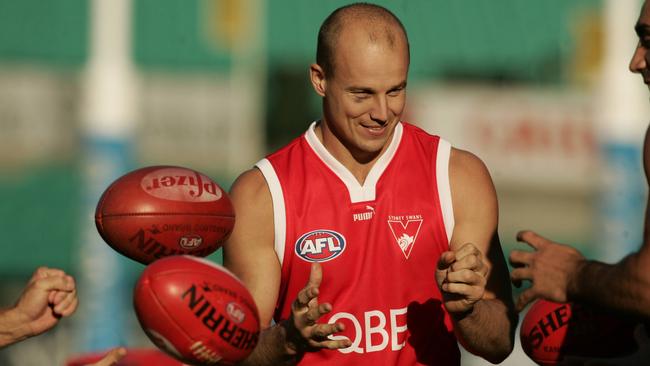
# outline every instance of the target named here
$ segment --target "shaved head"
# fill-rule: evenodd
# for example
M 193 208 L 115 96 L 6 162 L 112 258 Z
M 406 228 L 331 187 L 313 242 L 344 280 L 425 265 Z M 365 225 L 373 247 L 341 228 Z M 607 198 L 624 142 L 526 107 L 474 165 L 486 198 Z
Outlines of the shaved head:
M 366 33 L 368 42 L 375 43 L 382 43 L 391 48 L 398 42 L 404 41 L 408 47 L 408 38 L 404 27 L 399 19 L 387 9 L 378 5 L 366 3 L 355 3 L 338 8 L 327 17 L 321 26 L 318 36 L 316 63 L 321 66 L 327 78 L 331 78 L 336 68 L 335 51 L 344 31 L 352 27 L 361 28 Z

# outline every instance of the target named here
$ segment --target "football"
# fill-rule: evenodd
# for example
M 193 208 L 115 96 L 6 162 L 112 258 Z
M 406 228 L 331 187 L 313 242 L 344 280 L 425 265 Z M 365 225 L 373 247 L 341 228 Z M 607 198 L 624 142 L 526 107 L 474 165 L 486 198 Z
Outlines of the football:
M 106 243 L 120 253 L 143 264 L 147 264 L 159 258 L 179 254 L 189 254 L 202 257 L 211 254 L 221 246 L 231 233 L 235 219 L 234 211 L 228 195 L 222 188 L 206 175 L 188 168 L 172 166 L 151 166 L 132 171 L 115 180 L 104 192 L 96 206 L 95 219 L 97 230 Z
M 534 302 L 524 317 L 520 330 L 520 338 L 523 350 L 531 359 L 540 365 L 555 365 L 565 357 L 570 356 L 589 358 L 598 358 L 619 357 L 633 352 L 636 346 L 633 335 L 635 324 L 633 320 L 621 317 L 601 309 L 593 308 L 581 303 L 556 303 L 540 299 Z
M 229 365 L 246 358 L 256 346 L 260 329 L 260 321 L 256 305 L 251 295 L 242 282 L 225 268 L 202 258 L 182 255 L 163 258 L 154 262 L 147 266 L 136 284 L 134 292 L 134 305 L 136 314 L 142 328 L 154 344 L 179 360 L 191 364 L 216 364 Z

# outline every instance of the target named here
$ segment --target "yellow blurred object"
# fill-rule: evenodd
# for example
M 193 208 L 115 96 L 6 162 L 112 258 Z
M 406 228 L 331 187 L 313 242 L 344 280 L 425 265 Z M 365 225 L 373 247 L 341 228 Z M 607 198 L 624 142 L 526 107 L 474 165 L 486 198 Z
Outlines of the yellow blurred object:
M 203 12 L 204 16 L 204 28 L 208 39 L 221 49 L 231 50 L 240 48 L 250 40 L 254 26 L 254 13 L 252 7 L 259 5 L 257 0 L 204 0 Z
M 587 85 L 593 85 L 600 72 L 604 57 L 604 27 L 602 14 L 597 10 L 589 9 L 580 12 L 574 15 L 571 29 L 571 33 L 575 42 L 575 46 L 569 67 L 569 77 L 573 83 Z

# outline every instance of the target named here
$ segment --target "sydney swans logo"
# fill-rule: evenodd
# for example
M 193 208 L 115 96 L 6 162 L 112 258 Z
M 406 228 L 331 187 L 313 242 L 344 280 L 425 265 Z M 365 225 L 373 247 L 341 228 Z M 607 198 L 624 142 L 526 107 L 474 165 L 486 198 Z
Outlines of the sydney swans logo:
M 404 255 L 406 259 L 408 259 L 413 248 L 423 221 L 422 215 L 409 215 L 407 216 L 389 216 L 388 223 L 394 238 L 396 240 L 397 244 Z

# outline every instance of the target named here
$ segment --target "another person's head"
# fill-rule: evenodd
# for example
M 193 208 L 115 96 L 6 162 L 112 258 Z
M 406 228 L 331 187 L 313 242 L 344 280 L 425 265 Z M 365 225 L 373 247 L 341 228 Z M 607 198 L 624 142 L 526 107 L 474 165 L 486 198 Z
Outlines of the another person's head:
M 631 71 L 642 75 L 645 83 L 650 85 L 650 73 L 649 69 L 650 59 L 650 7 L 647 1 L 645 1 L 642 7 L 640 15 L 635 28 L 637 34 L 639 39 L 637 46 L 629 65 Z
M 408 39 L 404 27 L 396 16 L 386 9 L 376 5 L 361 3 L 345 6 L 336 10 L 324 21 L 319 32 L 317 50 L 317 63 L 311 65 L 311 81 L 317 93 L 323 97 L 323 118 L 328 127 L 354 156 L 363 160 L 368 160 L 377 156 L 387 144 L 403 112 L 405 103 L 405 91 L 410 60 Z

